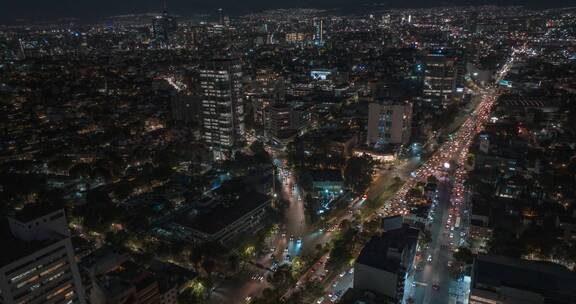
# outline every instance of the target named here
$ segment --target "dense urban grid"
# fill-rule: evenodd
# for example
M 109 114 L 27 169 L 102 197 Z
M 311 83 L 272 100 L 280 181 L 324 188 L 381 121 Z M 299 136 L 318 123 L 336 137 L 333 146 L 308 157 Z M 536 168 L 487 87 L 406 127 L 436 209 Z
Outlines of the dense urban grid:
M 0 26 L 0 303 L 91 303 L 95 304 L 168 303 L 287 303 L 560 304 L 576 304 L 576 8 L 537 9 L 493 6 L 398 9 L 375 6 L 347 13 L 336 9 L 278 9 L 231 16 L 224 7 L 209 14 L 181 17 L 163 1 L 156 13 L 107 17 L 98 22 L 65 19 L 48 22 L 17 22 Z

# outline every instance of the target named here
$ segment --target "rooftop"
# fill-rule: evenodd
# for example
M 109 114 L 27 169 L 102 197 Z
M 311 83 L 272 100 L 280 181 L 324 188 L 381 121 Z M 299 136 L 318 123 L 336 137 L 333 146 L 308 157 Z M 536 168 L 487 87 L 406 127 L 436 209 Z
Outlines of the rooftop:
M 20 240 L 12 235 L 6 220 L 1 220 L 0 225 L 0 248 L 10 248 L 10 250 L 3 250 L 0 256 L 0 268 L 17 260 L 25 257 L 35 252 L 51 245 L 66 237 L 54 234 L 54 238 L 40 241 L 30 241 L 28 242 Z
M 28 222 L 57 211 L 62 209 L 62 207 L 56 206 L 52 204 L 40 203 L 36 203 L 32 204 L 28 204 L 22 209 L 14 214 L 12 217 L 17 220 L 24 223 Z
M 391 298 L 375 292 L 356 288 L 349 288 L 344 294 L 338 303 L 343 304 L 390 304 L 397 303 L 397 300 Z
M 474 262 L 473 275 L 472 282 L 475 287 L 478 284 L 496 286 L 506 286 L 540 293 L 547 298 L 556 300 L 559 303 L 576 303 L 576 273 L 572 272 L 566 268 L 558 264 L 543 262 L 536 262 L 499 256 L 485 255 L 479 255 Z
M 242 193 L 238 198 L 220 204 L 207 213 L 194 216 L 187 214 L 176 219 L 175 222 L 183 226 L 209 234 L 214 234 L 216 233 L 238 220 L 246 214 L 264 204 L 269 200 L 269 196 L 255 192 Z
M 397 252 L 401 255 L 404 250 L 411 246 L 415 246 L 417 241 L 419 232 L 418 230 L 404 225 L 402 228 L 388 231 L 382 234 L 382 236 L 376 236 L 371 239 L 362 250 L 356 262 L 357 263 L 362 264 L 390 272 L 397 272 L 402 263 L 400 256 L 391 254 L 392 251 Z
M 539 107 L 537 108 L 546 107 L 558 107 L 558 101 L 547 97 L 530 96 L 514 95 L 503 95 L 500 101 L 500 105 L 508 107 Z

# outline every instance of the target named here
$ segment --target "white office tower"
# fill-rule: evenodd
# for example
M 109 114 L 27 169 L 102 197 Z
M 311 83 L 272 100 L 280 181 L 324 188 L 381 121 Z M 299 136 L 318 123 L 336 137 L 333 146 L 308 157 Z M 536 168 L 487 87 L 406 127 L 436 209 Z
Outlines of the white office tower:
M 244 119 L 244 108 L 242 96 L 242 86 L 241 82 L 242 74 L 241 64 L 238 60 L 228 59 L 209 60 L 202 65 L 200 71 L 200 77 L 202 93 L 202 112 L 203 138 L 213 152 L 216 160 L 223 160 L 231 158 L 235 149 L 239 148 L 243 140 L 245 132 Z
M 2 221 L 0 229 L 0 304 L 27 303 L 33 304 L 38 303 L 86 303 L 84 292 L 75 258 L 65 215 L 62 209 L 55 210 L 39 206 L 24 209 L 12 217 L 8 217 L 7 224 Z
M 369 112 L 367 134 L 367 145 L 378 149 L 379 148 L 388 145 L 403 145 L 409 142 L 411 133 L 412 113 L 412 104 L 408 102 L 374 102 L 369 105 Z

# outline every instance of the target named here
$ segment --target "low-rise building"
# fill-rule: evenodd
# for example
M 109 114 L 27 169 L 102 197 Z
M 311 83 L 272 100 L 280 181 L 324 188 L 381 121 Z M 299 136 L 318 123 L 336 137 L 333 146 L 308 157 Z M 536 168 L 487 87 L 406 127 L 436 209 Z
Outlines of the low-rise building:
M 470 304 L 513 304 L 520 303 L 533 304 L 556 303 L 561 304 L 576 303 L 576 274 L 563 266 L 556 264 L 530 261 L 499 256 L 485 255 L 479 255 L 474 261 L 471 279 Z
M 150 264 L 150 271 L 154 273 L 159 280 L 160 304 L 176 304 L 177 302 L 178 295 L 188 288 L 190 281 L 197 277 L 196 273 L 171 263 L 162 262 L 154 259 Z
M 217 198 L 222 201 L 214 207 L 204 213 L 198 213 L 195 209 L 177 217 L 174 221 L 167 224 L 164 230 L 176 231 L 183 236 L 185 240 L 198 244 L 208 242 L 217 242 L 226 243 L 241 234 L 246 233 L 255 232 L 261 228 L 261 222 L 266 213 L 266 208 L 270 206 L 271 200 L 269 196 L 255 192 L 246 192 L 230 198 L 223 197 Z
M 401 228 L 387 231 L 380 236 L 375 236 L 366 244 L 355 263 L 354 268 L 354 276 L 353 287 L 359 289 L 372 291 L 387 297 L 400 301 L 403 297 L 406 272 L 412 267 L 415 254 L 417 241 L 420 233 L 418 229 L 412 228 L 404 224 Z
M 470 250 L 475 254 L 483 253 L 487 253 L 489 249 L 489 243 L 492 238 L 493 232 L 493 228 L 481 221 L 477 220 L 473 218 L 470 225 L 469 230 L 469 236 L 468 238 L 470 246 Z
M 142 269 L 142 267 L 129 260 L 112 271 L 100 276 L 92 278 L 92 289 L 90 295 L 90 303 L 97 304 L 119 304 L 123 303 L 146 304 L 153 304 L 160 303 L 161 296 L 159 288 L 159 280 L 151 273 Z
M 340 170 L 311 170 L 312 182 L 312 186 L 314 195 L 319 197 L 327 193 L 333 194 L 336 193 L 340 194 L 343 190 L 344 185 L 344 181 Z
M 341 304 L 360 304 L 358 303 L 367 304 L 392 304 L 399 303 L 395 299 L 382 295 L 372 291 L 364 290 L 353 288 L 349 288 L 344 294 L 338 303 Z

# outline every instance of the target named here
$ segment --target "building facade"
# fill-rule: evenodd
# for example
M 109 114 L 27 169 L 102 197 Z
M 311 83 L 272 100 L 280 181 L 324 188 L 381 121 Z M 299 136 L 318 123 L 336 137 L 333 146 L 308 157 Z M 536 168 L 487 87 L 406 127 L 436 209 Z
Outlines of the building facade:
M 6 304 L 19 303 L 86 303 L 84 290 L 76 262 L 63 209 L 40 214 L 29 213 L 8 218 L 9 232 L 2 236 L 2 248 L 11 248 L 3 251 L 0 261 L 0 303 Z
M 199 123 L 198 118 L 200 110 L 200 103 L 199 96 L 195 95 L 175 94 L 171 98 L 171 105 L 172 117 L 175 121 L 182 122 L 185 124 L 192 124 Z
M 245 132 L 244 117 L 244 108 L 242 96 L 242 87 L 241 83 L 242 71 L 240 61 L 233 59 L 216 59 L 203 63 L 200 70 L 202 112 L 203 138 L 213 152 L 216 160 L 222 160 L 231 158 L 235 149 L 239 147 L 243 140 Z
M 176 18 L 173 16 L 169 15 L 166 9 L 162 14 L 155 16 L 152 22 L 152 30 L 154 41 L 158 47 L 165 47 L 169 44 L 171 35 L 177 31 L 178 26 Z
M 452 103 L 462 96 L 463 90 L 460 85 L 463 79 L 464 71 L 464 67 L 461 63 L 460 59 L 456 56 L 450 55 L 440 49 L 439 51 L 431 51 L 425 58 L 425 64 L 426 66 L 424 80 L 424 100 L 434 105 L 441 106 L 445 106 Z
M 410 141 L 412 118 L 412 104 L 407 102 L 399 103 L 385 102 L 383 103 L 371 103 L 369 107 L 367 135 L 367 145 L 376 148 L 391 144 L 395 145 L 400 144 L 406 144 Z
M 533 304 L 556 303 L 561 304 L 576 303 L 576 274 L 563 266 L 552 263 L 545 263 L 492 255 L 484 255 L 480 254 L 475 259 L 472 270 L 469 303 L 474 304 Z
M 419 230 L 404 225 L 397 229 L 392 229 L 387 231 L 380 236 L 374 236 L 366 245 L 362 250 L 354 265 L 354 273 L 353 288 L 358 289 L 371 291 L 390 298 L 399 303 L 403 299 L 405 280 L 407 271 L 412 267 L 416 249 L 416 245 L 419 235 Z
M 273 136 L 277 138 L 283 138 L 291 129 L 291 109 L 289 105 L 283 104 L 275 104 L 270 107 L 270 131 Z

